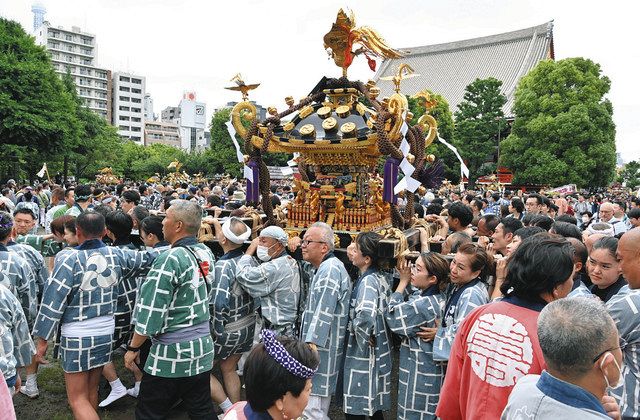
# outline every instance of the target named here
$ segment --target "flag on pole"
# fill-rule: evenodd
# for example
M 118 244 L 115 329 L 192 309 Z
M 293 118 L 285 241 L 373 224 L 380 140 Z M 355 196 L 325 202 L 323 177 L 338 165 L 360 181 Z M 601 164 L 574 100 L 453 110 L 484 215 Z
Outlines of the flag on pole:
M 47 169 L 46 162 L 45 162 L 42 167 L 40 171 L 37 174 L 37 176 L 42 179 L 47 171 Z

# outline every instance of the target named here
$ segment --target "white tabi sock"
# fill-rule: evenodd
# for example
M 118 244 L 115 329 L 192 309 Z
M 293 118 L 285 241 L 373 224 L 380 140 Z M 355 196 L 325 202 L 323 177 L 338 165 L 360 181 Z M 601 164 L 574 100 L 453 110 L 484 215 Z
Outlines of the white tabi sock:
M 126 390 L 126 389 L 119 378 L 118 378 L 112 382 L 109 382 L 109 383 L 111 387 L 112 391 L 116 391 L 120 389 Z
M 228 398 L 220 404 L 220 408 L 226 413 L 232 406 L 233 404 Z
M 38 374 L 28 374 L 26 380 L 26 384 L 24 385 L 36 385 L 37 375 Z

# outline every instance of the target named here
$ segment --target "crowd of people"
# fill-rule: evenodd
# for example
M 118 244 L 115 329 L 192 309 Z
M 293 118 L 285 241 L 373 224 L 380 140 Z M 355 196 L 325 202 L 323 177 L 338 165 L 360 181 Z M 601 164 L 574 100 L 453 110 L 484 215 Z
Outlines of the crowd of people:
M 140 419 L 164 418 L 179 401 L 191 418 L 259 419 L 329 419 L 330 406 L 338 407 L 346 419 L 388 419 L 393 393 L 397 393 L 397 419 L 640 418 L 640 199 L 620 191 L 568 194 L 446 190 L 421 192 L 415 205 L 415 225 L 420 231 L 419 252 L 407 252 L 393 261 L 378 257 L 383 237 L 375 232 L 359 232 L 343 256 L 335 248 L 335 233 L 327 223 L 315 222 L 299 238 L 274 225 L 258 230 L 242 218 L 246 211 L 243 182 L 223 179 L 201 184 L 124 183 L 113 186 L 80 184 L 20 186 L 9 179 L 0 198 L 0 417 L 12 418 L 11 396 L 19 392 L 30 398 L 38 397 L 37 369 L 53 355 L 61 360 L 69 405 L 77 419 L 98 419 L 98 409 L 128 396 L 137 398 L 135 416 Z M 285 211 L 294 194 L 286 181 L 272 184 L 271 202 Z M 119 357 L 133 374 L 135 383 L 127 390 L 114 364 Z M 209 227 L 220 250 L 216 255 L 203 241 L 203 227 Z M 110 395 L 98 402 L 101 376 L 110 384 Z M 394 367 L 394 352 L 399 351 L 399 367 Z

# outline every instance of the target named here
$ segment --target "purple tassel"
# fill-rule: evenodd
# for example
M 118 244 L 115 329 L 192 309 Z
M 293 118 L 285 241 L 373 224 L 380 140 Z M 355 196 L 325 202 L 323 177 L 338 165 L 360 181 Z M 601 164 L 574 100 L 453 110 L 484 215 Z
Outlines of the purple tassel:
M 394 188 L 397 183 L 399 165 L 401 161 L 392 157 L 388 157 L 384 164 L 383 187 L 383 200 L 388 203 L 395 204 L 397 203 L 397 197 L 394 193 Z
M 247 179 L 247 188 L 246 203 L 255 203 L 259 202 L 260 193 L 259 190 L 259 169 L 258 165 L 254 160 L 250 160 L 247 165 L 252 170 L 253 176 L 253 182 Z

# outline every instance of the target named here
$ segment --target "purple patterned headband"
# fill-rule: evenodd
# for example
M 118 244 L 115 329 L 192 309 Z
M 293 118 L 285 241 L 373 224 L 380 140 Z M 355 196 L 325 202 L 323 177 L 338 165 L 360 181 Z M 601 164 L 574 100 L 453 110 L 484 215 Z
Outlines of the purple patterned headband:
M 312 369 L 304 365 L 288 353 L 282 344 L 277 340 L 275 331 L 271 330 L 263 330 L 261 333 L 264 347 L 268 354 L 279 364 L 291 373 L 296 376 L 303 379 L 309 379 L 313 377 L 317 369 Z

